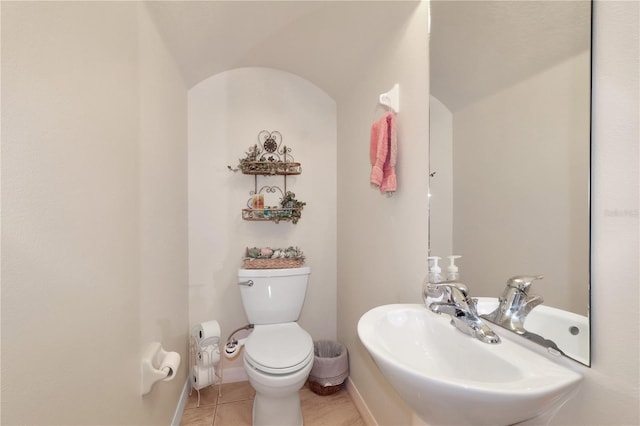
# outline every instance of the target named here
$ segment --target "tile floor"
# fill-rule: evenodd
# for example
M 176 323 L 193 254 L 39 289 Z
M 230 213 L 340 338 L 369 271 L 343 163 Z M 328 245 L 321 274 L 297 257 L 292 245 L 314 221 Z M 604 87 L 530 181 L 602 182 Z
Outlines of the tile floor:
M 193 391 L 186 404 L 181 423 L 182 426 L 251 426 L 252 420 L 252 405 L 255 392 L 248 381 L 243 382 L 222 384 L 222 394 L 218 399 L 218 386 L 211 386 L 200 391 L 200 406 L 196 408 L 197 402 L 197 391 Z M 300 392 L 303 416 L 305 426 L 366 426 L 349 395 L 344 388 L 334 394 L 326 396 L 316 395 L 306 385 Z

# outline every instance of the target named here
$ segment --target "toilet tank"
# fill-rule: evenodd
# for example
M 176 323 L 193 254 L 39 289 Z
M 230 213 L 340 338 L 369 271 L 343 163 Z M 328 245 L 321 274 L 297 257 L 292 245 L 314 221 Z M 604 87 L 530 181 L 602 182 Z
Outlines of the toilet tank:
M 238 269 L 238 283 L 253 281 L 253 286 L 239 285 L 244 309 L 250 323 L 255 324 L 272 324 L 298 321 L 304 301 L 310 272 L 310 267 L 298 267 L 300 268 L 277 269 Z

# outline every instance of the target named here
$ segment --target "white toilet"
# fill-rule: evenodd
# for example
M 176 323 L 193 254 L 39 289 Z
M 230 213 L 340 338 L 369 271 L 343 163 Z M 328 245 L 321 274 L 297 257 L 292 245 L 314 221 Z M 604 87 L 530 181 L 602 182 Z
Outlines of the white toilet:
M 307 379 L 312 367 L 314 358 L 314 349 L 312 337 L 297 324 L 304 301 L 310 272 L 309 267 L 286 269 L 239 269 L 238 276 L 242 300 L 248 319 L 255 327 L 244 343 L 244 366 L 251 384 L 256 392 L 253 405 L 253 426 L 299 426 L 303 424 L 299 393 Z

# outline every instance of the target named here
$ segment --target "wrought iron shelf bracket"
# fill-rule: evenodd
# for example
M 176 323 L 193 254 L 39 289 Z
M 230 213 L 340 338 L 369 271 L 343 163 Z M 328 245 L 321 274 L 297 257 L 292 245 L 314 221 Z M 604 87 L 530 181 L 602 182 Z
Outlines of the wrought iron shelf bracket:
M 295 224 L 300 218 L 303 207 L 306 203 L 295 200 L 295 195 L 287 190 L 287 176 L 298 175 L 302 172 L 300 163 L 293 161 L 290 148 L 282 144 L 282 135 L 276 131 L 271 132 L 264 130 L 258 134 L 258 144 L 250 147 L 244 158 L 239 160 L 237 168 L 227 167 L 233 171 L 240 171 L 244 174 L 254 176 L 254 188 L 249 193 L 251 197 L 247 201 L 247 208 L 242 210 L 242 219 L 249 221 L 270 221 L 278 223 L 282 221 L 289 221 Z M 283 176 L 283 187 L 266 185 L 259 188 L 258 184 L 259 176 Z M 263 195 L 276 193 L 280 192 L 280 206 L 265 206 Z

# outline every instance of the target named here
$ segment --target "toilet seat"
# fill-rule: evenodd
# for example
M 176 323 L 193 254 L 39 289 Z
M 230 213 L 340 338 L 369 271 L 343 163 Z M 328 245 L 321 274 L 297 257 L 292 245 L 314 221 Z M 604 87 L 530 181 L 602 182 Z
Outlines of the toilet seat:
M 263 372 L 276 375 L 290 374 L 303 368 L 314 359 L 314 348 L 311 336 L 296 323 L 292 323 L 261 325 L 256 325 L 254 330 L 245 342 L 244 353 L 245 360 L 254 368 Z

